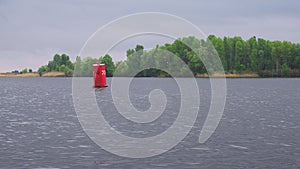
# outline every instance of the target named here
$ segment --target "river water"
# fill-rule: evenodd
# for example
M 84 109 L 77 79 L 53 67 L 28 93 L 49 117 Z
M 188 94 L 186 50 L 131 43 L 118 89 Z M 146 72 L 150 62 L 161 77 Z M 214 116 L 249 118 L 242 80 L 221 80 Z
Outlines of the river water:
M 183 141 L 166 153 L 153 157 L 138 159 L 132 159 L 118 156 L 105 151 L 91 140 L 83 130 L 77 118 L 72 99 L 72 78 L 0 78 L 0 169 L 37 168 L 64 168 L 76 169 L 89 168 L 93 169 L 102 168 L 173 168 L 177 169 L 194 168 L 300 168 L 300 162 L 300 79 L 227 79 L 227 98 L 224 113 L 217 129 L 207 142 L 201 145 L 198 141 L 200 132 L 210 104 L 210 84 L 208 79 L 197 79 L 201 97 L 199 115 L 191 131 Z M 179 109 L 180 97 L 179 89 L 174 80 L 170 78 L 135 78 L 130 87 L 130 98 L 132 103 L 138 110 L 145 111 L 150 107 L 148 96 L 150 91 L 157 88 L 163 90 L 168 100 L 165 111 L 162 116 L 151 124 L 141 125 L 128 121 L 118 114 L 111 101 L 110 92 L 110 87 L 103 90 L 95 90 L 99 107 L 104 110 L 103 114 L 112 127 L 124 134 L 131 137 L 147 137 L 156 135 L 167 129 L 177 117 L 176 113 Z M 107 80 L 109 86 L 111 78 Z

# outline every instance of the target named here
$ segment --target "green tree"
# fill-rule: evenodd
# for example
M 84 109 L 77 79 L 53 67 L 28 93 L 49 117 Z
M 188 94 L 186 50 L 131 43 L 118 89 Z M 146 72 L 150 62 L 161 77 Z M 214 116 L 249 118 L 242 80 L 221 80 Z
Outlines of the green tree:
M 73 75 L 73 70 L 68 67 L 66 67 L 65 72 L 64 70 L 65 76 L 69 77 Z
M 106 74 L 108 77 L 112 77 L 115 70 L 115 66 L 113 61 L 112 60 L 111 56 L 107 54 L 101 59 L 101 63 L 104 63 L 106 66 Z
M 46 66 L 41 66 L 38 70 L 39 75 L 42 76 L 43 73 L 47 71 L 47 70 Z
M 19 73 L 23 74 L 28 73 L 28 69 L 26 68 L 24 69 Z
M 156 69 L 151 69 L 150 67 L 159 67 L 164 68 L 168 71 L 179 76 L 183 76 L 188 70 L 181 65 L 178 65 L 178 58 L 188 65 L 194 74 L 208 72 L 212 73 L 221 69 L 215 67 L 217 60 L 214 60 L 214 55 L 218 54 L 226 72 L 242 72 L 246 71 L 258 73 L 263 76 L 300 76 L 300 44 L 284 41 L 271 41 L 260 38 L 254 36 L 247 40 L 243 40 L 240 36 L 219 38 L 214 35 L 210 35 L 207 39 L 198 39 L 194 37 L 186 37 L 177 39 L 172 43 L 168 43 L 160 46 L 156 45 L 153 49 L 146 51 L 142 45 L 138 45 L 133 49 L 128 49 L 126 52 L 127 59 L 119 62 L 115 65 L 118 69 L 117 76 L 127 76 L 134 72 L 142 67 L 148 67 L 150 68 L 139 73 L 137 76 L 169 76 L 166 72 Z M 71 63 L 69 56 L 65 54 L 55 54 L 53 60 L 49 61 L 47 65 L 39 67 L 38 71 L 41 76 L 44 72 L 57 71 L 65 72 L 66 76 L 71 76 L 76 65 L 75 76 L 92 76 L 92 64 L 101 62 L 106 64 L 108 76 L 112 76 L 115 70 L 115 66 L 110 56 L 106 55 L 102 58 L 98 59 L 92 58 L 86 58 L 82 59 L 78 56 L 75 63 Z M 209 70 L 206 70 L 205 66 L 209 67 Z M 205 60 L 206 65 L 202 64 Z
M 282 65 L 282 71 L 283 75 L 288 76 L 289 76 L 292 71 L 290 67 L 285 63 Z
M 275 41 L 274 40 L 271 54 L 272 56 L 273 62 L 275 62 L 276 72 L 278 75 L 279 73 L 280 62 L 281 50 L 281 42 L 279 41 Z
M 76 60 L 74 64 L 74 76 L 81 76 L 82 74 L 82 61 L 80 56 L 78 56 L 77 55 Z
M 65 55 L 67 54 L 62 54 L 61 56 L 61 60 L 60 65 L 67 65 L 67 61 L 69 61 L 69 56 Z
M 225 57 L 225 47 L 222 39 L 218 37 L 217 37 L 214 35 L 209 35 L 208 38 L 208 40 L 212 43 L 218 54 L 223 65 L 225 70 L 227 69 L 227 63 Z
M 48 72 L 52 72 L 59 71 L 64 72 L 69 76 L 73 73 L 74 67 L 74 63 L 71 62 L 69 56 L 65 54 L 59 55 L 60 54 L 56 54 L 53 56 L 53 60 L 49 61 L 48 64 L 39 68 L 38 71 L 40 75 L 40 77 L 43 73 Z M 66 72 L 67 70 L 68 72 L 67 74 Z
M 223 40 L 224 46 L 224 57 L 226 61 L 225 65 L 226 65 L 225 69 L 228 73 L 231 69 L 232 71 L 232 66 L 231 62 L 232 58 L 231 60 L 232 53 L 231 50 L 232 52 L 232 47 L 231 43 L 230 38 L 226 37 L 225 36 Z
M 116 71 L 114 72 L 114 76 L 125 76 L 127 75 L 128 67 L 126 61 L 119 61 L 118 63 L 117 61 L 116 67 Z
M 136 46 L 135 50 L 131 49 L 127 50 L 127 59 L 128 63 L 127 61 L 128 69 L 129 73 L 132 73 L 136 71 L 136 70 L 140 70 L 141 66 L 141 57 L 143 54 L 144 47 L 141 45 L 136 45 Z
M 81 67 L 79 68 L 80 70 L 79 69 L 80 74 L 76 75 L 77 76 L 92 77 L 93 76 L 92 65 L 98 63 L 102 62 L 98 59 L 96 58 L 86 57 L 88 58 L 84 58 L 81 63 Z
M 65 65 L 61 65 L 59 68 L 60 73 L 61 72 L 65 72 L 67 67 Z
M 235 45 L 235 52 L 234 65 L 235 63 L 234 69 L 238 71 L 245 71 L 243 70 L 244 68 L 244 64 L 243 66 L 242 60 L 244 53 L 244 44 L 243 40 L 241 40 L 240 36 Z

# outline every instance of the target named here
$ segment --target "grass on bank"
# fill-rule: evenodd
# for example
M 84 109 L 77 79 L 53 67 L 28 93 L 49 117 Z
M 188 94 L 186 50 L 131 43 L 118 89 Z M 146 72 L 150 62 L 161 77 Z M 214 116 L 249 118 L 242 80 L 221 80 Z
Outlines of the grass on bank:
M 33 73 L 24 73 L 20 74 L 12 73 L 0 73 L 0 77 L 67 77 L 66 76 L 64 72 L 50 72 L 44 73 L 40 76 L 40 74 L 36 72 L 31 72 Z

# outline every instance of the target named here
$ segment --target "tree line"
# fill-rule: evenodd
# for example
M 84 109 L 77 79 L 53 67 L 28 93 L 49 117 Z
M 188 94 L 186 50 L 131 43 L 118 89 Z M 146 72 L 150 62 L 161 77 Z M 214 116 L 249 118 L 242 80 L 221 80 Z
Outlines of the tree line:
M 232 38 L 226 37 L 222 39 L 213 35 L 209 35 L 208 39 L 214 46 L 218 53 L 222 61 L 224 68 L 227 72 L 257 72 L 260 76 L 265 77 L 275 76 L 280 77 L 284 76 L 287 77 L 295 76 L 299 76 L 300 66 L 300 44 L 287 41 L 272 41 L 261 38 L 252 37 L 248 40 L 244 40 L 238 36 Z
M 121 76 L 126 76 L 133 70 L 148 64 L 160 67 L 163 65 L 169 65 L 166 70 L 174 72 L 176 68 L 177 74 L 180 76 L 184 75 L 186 68 L 174 61 L 172 54 L 178 56 L 190 68 L 194 75 L 221 70 L 222 69 L 216 68 L 216 70 L 207 70 L 200 58 L 204 59 L 208 59 L 211 64 L 217 63 L 213 56 L 217 54 L 219 57 L 226 73 L 257 73 L 262 77 L 300 77 L 300 44 L 288 42 L 289 41 L 271 41 L 260 38 L 252 37 L 247 40 L 243 40 L 240 36 L 222 38 L 211 35 L 206 40 L 189 37 L 181 38 L 176 40 L 171 44 L 167 44 L 160 46 L 157 45 L 154 49 L 147 51 L 144 50 L 143 46 L 137 45 L 135 49 L 129 49 L 127 52 L 127 59 L 124 61 L 118 62 L 116 66 L 119 66 L 117 74 Z M 137 76 L 168 76 L 165 71 L 153 69 L 141 71 Z M 214 66 L 208 66 L 208 69 L 214 69 Z M 169 51 L 169 53 L 164 51 Z
M 98 58 L 86 58 L 82 59 L 77 55 L 75 63 L 70 62 L 69 56 L 64 54 L 60 55 L 56 54 L 53 59 L 46 65 L 39 68 L 38 72 L 41 74 L 45 72 L 58 71 L 65 72 L 66 76 L 92 76 L 92 64 L 99 63 L 106 63 L 107 76 L 121 76 L 128 76 L 133 74 L 137 76 L 148 77 L 170 76 L 169 72 L 178 76 L 185 76 L 189 68 L 194 75 L 210 72 L 216 72 L 222 68 L 214 66 L 218 62 L 213 56 L 218 55 L 226 73 L 257 73 L 262 77 L 300 77 L 300 44 L 286 41 L 272 41 L 261 38 L 252 37 L 247 40 L 243 40 L 240 36 L 222 38 L 211 35 L 206 39 L 198 39 L 194 37 L 186 37 L 177 39 L 171 44 L 158 45 L 154 48 L 146 51 L 142 45 L 138 45 L 133 49 L 128 49 L 126 52 L 127 59 L 114 64 L 110 55 Z M 206 65 L 201 61 L 207 59 L 210 65 Z M 148 66 L 149 69 L 134 72 Z
M 106 74 L 108 77 L 112 77 L 115 70 L 115 65 L 113 61 L 111 56 L 108 54 L 107 54 L 103 57 L 98 58 L 94 58 L 88 57 L 83 59 L 79 56 L 76 57 L 74 74 L 73 74 L 74 76 L 83 77 L 89 77 L 93 76 L 92 67 L 93 64 L 100 63 L 104 63 L 106 66 Z
M 41 77 L 41 75 L 47 72 L 64 72 L 65 74 L 65 76 L 72 76 L 75 64 L 70 61 L 70 57 L 69 56 L 65 54 L 59 55 L 60 54 L 55 54 L 53 58 L 53 60 L 49 61 L 47 65 L 42 66 L 38 69 L 38 73 L 39 73 Z
M 42 76 L 42 74 L 49 72 L 64 72 L 66 77 L 67 76 L 77 76 L 84 77 L 93 76 L 92 67 L 93 64 L 98 63 L 102 63 L 106 64 L 107 74 L 107 76 L 112 76 L 115 68 L 115 66 L 110 55 L 108 55 L 108 54 L 103 57 L 97 58 L 91 58 L 89 57 L 82 60 L 80 56 L 77 56 L 76 59 L 75 63 L 72 63 L 69 56 L 65 54 L 59 55 L 60 54 L 55 54 L 53 58 L 53 60 L 49 61 L 47 65 L 42 66 L 38 69 L 38 73 Z

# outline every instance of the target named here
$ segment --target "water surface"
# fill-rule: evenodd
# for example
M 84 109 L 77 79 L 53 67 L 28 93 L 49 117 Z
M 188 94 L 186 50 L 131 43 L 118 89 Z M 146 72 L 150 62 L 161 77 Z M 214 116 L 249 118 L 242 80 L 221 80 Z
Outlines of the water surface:
M 72 78 L 0 78 L 0 168 L 8 169 L 29 168 L 93 168 L 176 168 L 180 169 L 187 168 L 299 168 L 300 146 L 299 140 L 300 116 L 300 79 L 227 79 L 228 94 L 224 113 L 218 128 L 209 140 L 203 144 L 198 144 L 198 137 L 209 108 L 210 98 L 210 85 L 208 79 L 196 79 L 200 90 L 201 104 L 198 118 L 190 134 L 178 145 L 170 151 L 158 156 L 142 159 L 132 159 L 119 157 L 103 150 L 98 146 L 85 134 L 78 121 L 72 99 Z M 118 114 L 112 103 L 109 87 L 104 90 L 95 90 L 99 107 L 104 110 L 103 113 L 112 126 L 124 134 L 133 137 L 146 137 L 155 135 L 162 132 L 168 128 L 176 118 L 179 109 L 180 95 L 178 87 L 173 79 L 167 78 L 138 78 L 133 81 L 130 88 L 130 97 L 133 105 L 139 110 L 147 110 L 149 106 L 148 95 L 151 90 L 158 88 L 164 90 L 168 100 L 166 109 L 162 116 L 152 123 L 142 125 L 130 122 Z

